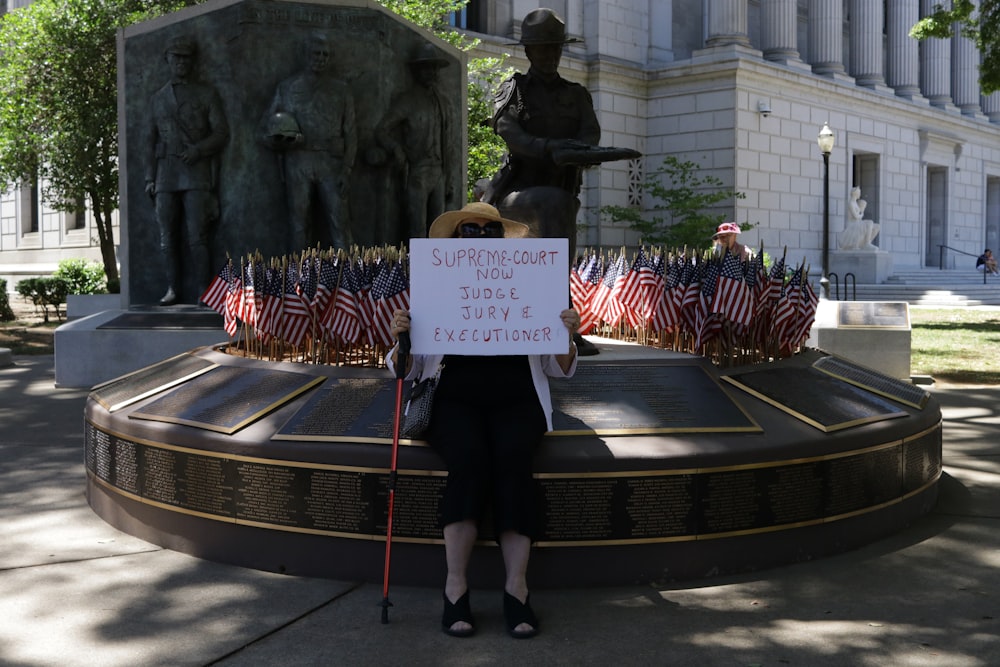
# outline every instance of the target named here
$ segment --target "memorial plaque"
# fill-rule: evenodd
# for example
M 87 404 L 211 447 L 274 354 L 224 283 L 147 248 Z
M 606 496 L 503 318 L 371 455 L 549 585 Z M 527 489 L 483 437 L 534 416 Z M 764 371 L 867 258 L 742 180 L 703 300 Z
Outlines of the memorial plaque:
M 761 432 L 760 428 L 744 410 L 725 393 L 720 385 L 699 365 L 617 364 L 581 364 L 571 379 L 550 381 L 553 406 L 553 431 L 549 436 L 564 436 L 585 434 L 608 435 L 714 432 Z
M 905 412 L 875 394 L 811 367 L 803 369 L 778 367 L 742 373 L 722 377 L 728 382 L 824 432 L 831 432 L 877 421 L 906 416 Z
M 132 311 L 124 313 L 98 326 L 97 329 L 140 329 L 169 330 L 218 329 L 222 333 L 224 321 L 222 315 L 211 310 L 182 312 L 176 311 L 160 310 L 156 311 Z
M 336 441 L 391 443 L 396 390 L 395 381 L 382 378 L 330 378 L 271 438 L 275 440 Z M 410 443 L 406 438 L 400 442 Z
M 857 451 L 793 461 L 705 469 L 535 474 L 540 490 L 541 546 L 573 546 L 652 543 L 733 534 L 745 534 L 819 523 L 876 508 L 899 500 L 941 476 L 940 426 L 934 426 L 905 443 L 894 442 Z M 88 422 L 85 432 L 85 461 L 88 472 L 102 484 L 132 498 L 171 511 L 269 529 L 311 533 L 355 539 L 377 539 L 385 535 L 388 493 L 386 469 L 252 458 L 135 441 L 102 431 Z M 447 479 L 443 470 L 399 470 L 394 510 L 394 537 L 411 542 L 441 542 L 439 505 Z M 488 539 L 489 520 L 482 525 L 481 539 Z
M 918 409 L 923 409 L 930 397 L 929 393 L 913 384 L 855 364 L 846 359 L 831 356 L 819 358 L 813 363 L 813 367 L 832 376 L 854 385 Z
M 939 478 L 942 472 L 942 430 L 939 426 L 935 426 L 924 433 L 915 435 L 912 439 L 905 440 L 903 446 L 903 493 L 910 493 L 921 489 L 929 483 L 934 482 Z
M 688 539 L 696 533 L 693 508 L 695 496 L 694 489 L 695 476 L 688 472 L 653 471 L 641 473 L 600 473 L 576 475 L 542 473 L 535 476 L 540 480 L 541 495 L 542 539 L 537 543 L 542 546 L 644 543 Z
M 214 368 L 218 365 L 202 358 L 185 353 L 160 362 L 127 375 L 98 385 L 90 392 L 90 397 L 107 410 L 113 412 L 128 406 L 154 394 L 167 390 Z
M 130 418 L 176 423 L 228 434 L 233 433 L 253 422 L 321 382 L 325 378 L 305 374 L 259 368 L 248 368 L 220 366 L 191 380 L 129 415 Z
M 721 432 L 761 432 L 760 428 L 702 367 L 697 365 L 615 364 L 588 364 L 579 366 L 573 378 L 551 380 L 554 429 L 548 436 Z M 330 378 L 271 438 L 277 440 L 391 442 L 395 395 L 395 381 L 387 378 Z M 418 442 L 404 439 L 403 444 Z
M 838 328 L 875 328 L 910 329 L 910 324 L 908 310 L 908 304 L 903 302 L 838 302 Z

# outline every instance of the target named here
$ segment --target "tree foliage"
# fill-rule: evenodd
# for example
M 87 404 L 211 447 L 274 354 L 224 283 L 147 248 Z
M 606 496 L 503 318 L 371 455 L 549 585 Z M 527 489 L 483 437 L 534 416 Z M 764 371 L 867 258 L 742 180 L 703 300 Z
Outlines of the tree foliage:
M 910 31 L 910 36 L 920 40 L 952 37 L 957 33 L 974 41 L 982 56 L 980 67 L 980 85 L 985 95 L 1000 89 L 1000 0 L 979 0 L 979 7 L 971 0 L 953 0 L 950 9 L 946 9 L 941 5 L 935 5 L 934 10 L 931 14 L 917 22 Z
M 712 212 L 718 205 L 731 199 L 743 199 L 745 194 L 725 188 L 722 180 L 710 174 L 698 175 L 700 166 L 692 161 L 683 161 L 675 156 L 667 156 L 656 170 L 646 176 L 638 188 L 654 200 L 649 216 L 645 218 L 643 210 L 635 207 L 603 206 L 601 212 L 615 222 L 626 222 L 632 230 L 640 232 L 642 244 L 659 244 L 668 247 L 685 247 L 700 248 L 706 245 L 719 224 L 726 220 L 725 214 Z M 745 230 L 754 226 L 743 222 L 741 229 Z
M 114 211 L 118 208 L 118 174 L 116 32 L 119 28 L 188 4 L 175 0 L 37 0 L 0 18 L 0 184 L 40 186 L 43 201 L 56 210 L 76 212 L 85 202 L 95 219 L 105 272 L 111 289 L 117 289 L 118 276 L 112 231 Z

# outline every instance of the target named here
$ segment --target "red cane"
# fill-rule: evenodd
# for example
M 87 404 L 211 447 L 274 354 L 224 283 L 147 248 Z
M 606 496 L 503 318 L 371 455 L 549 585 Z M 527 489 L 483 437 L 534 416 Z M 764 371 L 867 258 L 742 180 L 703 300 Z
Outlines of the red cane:
M 404 331 L 399 334 L 397 358 L 395 366 L 396 372 L 396 393 L 393 426 L 393 435 L 390 471 L 388 481 L 388 506 L 384 566 L 382 610 L 381 619 L 382 624 L 388 624 L 388 608 L 392 605 L 388 597 L 391 544 L 393 523 L 393 515 L 395 488 L 397 477 L 397 460 L 401 422 L 403 387 L 404 379 L 406 375 L 410 345 L 409 333 Z

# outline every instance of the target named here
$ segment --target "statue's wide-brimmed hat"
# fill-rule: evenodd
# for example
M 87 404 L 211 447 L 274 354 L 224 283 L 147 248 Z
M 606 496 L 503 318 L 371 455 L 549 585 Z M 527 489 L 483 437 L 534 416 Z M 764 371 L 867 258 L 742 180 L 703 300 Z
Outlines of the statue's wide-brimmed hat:
M 497 209 L 491 205 L 483 202 L 474 202 L 465 205 L 461 210 L 444 212 L 433 221 L 428 233 L 428 238 L 451 238 L 455 236 L 455 232 L 462 223 L 474 221 L 491 221 L 500 222 L 504 229 L 504 238 L 524 238 L 528 236 L 530 230 L 528 226 L 520 222 L 503 218 Z
M 441 56 L 439 51 L 433 44 L 425 42 L 417 47 L 413 52 L 409 62 L 410 66 L 432 66 L 440 68 L 446 67 L 450 64 L 448 60 Z
M 718 226 L 716 231 L 712 238 L 715 239 L 724 234 L 740 234 L 741 232 L 739 225 L 734 222 L 724 222 Z
M 535 45 L 577 43 L 583 40 L 567 37 L 565 22 L 552 10 L 547 8 L 539 8 L 528 13 L 524 18 L 521 25 L 521 36 L 518 44 L 524 46 Z
M 196 45 L 194 41 L 187 37 L 176 37 L 169 40 L 164 53 L 167 54 L 174 54 L 190 56 L 194 55 L 196 51 Z

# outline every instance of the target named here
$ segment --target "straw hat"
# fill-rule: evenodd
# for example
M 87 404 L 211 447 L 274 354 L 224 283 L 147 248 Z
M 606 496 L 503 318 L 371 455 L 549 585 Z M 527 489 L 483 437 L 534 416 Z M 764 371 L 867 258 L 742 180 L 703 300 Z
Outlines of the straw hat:
M 740 227 L 734 222 L 724 222 L 718 226 L 716 233 L 711 237 L 715 239 L 724 234 L 740 234 L 741 232 Z
M 474 221 L 495 221 L 503 224 L 505 238 L 523 238 L 529 235 L 529 227 L 522 223 L 501 217 L 498 210 L 491 205 L 481 202 L 474 202 L 465 205 L 461 210 L 444 212 L 434 220 L 428 232 L 428 238 L 452 238 L 459 225 L 465 222 Z

